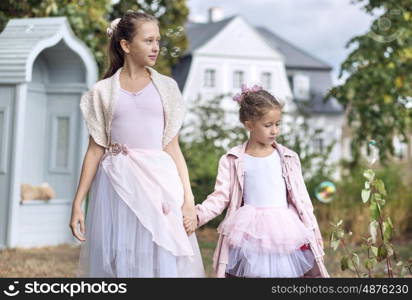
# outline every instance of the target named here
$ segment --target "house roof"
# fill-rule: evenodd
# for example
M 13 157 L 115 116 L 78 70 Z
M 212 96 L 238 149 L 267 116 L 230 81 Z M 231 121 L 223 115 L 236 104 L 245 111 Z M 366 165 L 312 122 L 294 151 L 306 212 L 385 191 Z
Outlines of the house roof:
M 272 48 L 284 54 L 286 67 L 295 68 L 324 69 L 329 70 L 333 69 L 330 65 L 317 58 L 282 38 L 271 31 L 264 27 L 255 27 L 255 28 Z M 200 23 L 190 22 L 186 23 L 186 31 L 189 42 L 189 46 L 184 55 L 189 55 L 205 44 L 219 32 L 237 16 L 232 16 L 217 22 Z
M 273 48 L 279 51 L 284 55 L 285 59 L 285 63 L 287 68 L 296 68 L 300 69 L 304 68 L 313 69 L 319 69 L 332 70 L 332 66 L 324 62 L 280 37 L 271 31 L 264 27 L 256 27 L 256 29 L 265 39 Z
M 318 91 L 311 93 L 310 101 L 305 102 L 297 101 L 295 100 L 296 105 L 300 108 L 305 112 L 309 114 L 327 114 L 331 115 L 342 114 L 344 110 L 343 106 L 334 98 L 331 98 L 326 101 L 324 99 L 324 94 Z
M 202 23 L 188 22 L 185 27 L 189 43 L 189 46 L 184 55 L 191 54 L 191 53 L 205 44 L 219 32 L 237 16 L 233 16 L 228 18 L 227 18 L 217 22 Z

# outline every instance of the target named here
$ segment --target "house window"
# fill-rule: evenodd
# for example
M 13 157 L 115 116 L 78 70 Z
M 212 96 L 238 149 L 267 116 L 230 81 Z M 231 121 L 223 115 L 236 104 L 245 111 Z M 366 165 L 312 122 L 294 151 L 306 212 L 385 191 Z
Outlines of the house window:
M 215 70 L 211 69 L 206 69 L 204 75 L 204 87 L 215 87 Z
M 289 75 L 287 76 L 291 91 L 293 91 L 293 76 L 291 75 Z
M 309 100 L 310 90 L 310 80 L 308 76 L 300 74 L 296 74 L 293 78 L 293 93 L 296 99 L 301 100 Z
M 271 87 L 272 79 L 272 74 L 269 72 L 263 72 L 261 76 L 261 80 L 263 89 L 269 90 L 273 87 Z
M 236 71 L 235 70 L 233 80 L 234 78 L 233 84 L 234 88 L 241 88 L 241 87 L 244 82 L 244 72 L 242 71 Z
M 69 131 L 70 121 L 69 117 L 58 117 L 57 120 L 57 134 L 56 157 L 56 164 L 55 162 L 56 167 L 61 168 L 66 168 L 68 167 L 69 145 Z

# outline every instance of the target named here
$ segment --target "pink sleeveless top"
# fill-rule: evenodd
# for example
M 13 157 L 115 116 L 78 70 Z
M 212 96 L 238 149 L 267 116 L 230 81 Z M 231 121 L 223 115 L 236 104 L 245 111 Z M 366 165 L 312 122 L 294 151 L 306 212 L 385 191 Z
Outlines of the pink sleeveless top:
M 138 92 L 130 92 L 120 88 L 117 101 L 115 103 L 111 131 L 112 143 L 118 143 L 125 144 L 130 148 L 136 148 L 155 149 L 162 150 L 162 140 L 165 122 L 164 119 L 164 113 L 160 95 L 157 90 L 152 81 L 148 85 Z

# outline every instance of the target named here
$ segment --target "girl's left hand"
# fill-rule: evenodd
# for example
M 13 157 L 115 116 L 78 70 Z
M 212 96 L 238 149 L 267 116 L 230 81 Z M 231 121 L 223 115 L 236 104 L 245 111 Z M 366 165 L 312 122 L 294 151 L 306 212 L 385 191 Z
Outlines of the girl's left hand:
M 185 202 L 182 207 L 183 220 L 185 229 L 188 235 L 190 235 L 196 230 L 197 226 L 197 217 L 194 204 L 193 201 L 185 201 Z

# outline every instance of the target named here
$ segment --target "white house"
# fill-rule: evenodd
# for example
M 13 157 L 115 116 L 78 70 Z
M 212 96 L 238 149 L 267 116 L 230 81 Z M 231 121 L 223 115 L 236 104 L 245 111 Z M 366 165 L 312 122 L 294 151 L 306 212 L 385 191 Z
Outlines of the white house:
M 66 18 L 57 18 L 27 18 L 10 20 L 0 35 L 0 248 L 22 246 L 22 247 L 58 244 L 74 241 L 69 228 L 71 205 L 78 180 L 82 161 L 87 144 L 87 133 L 81 118 L 79 104 L 81 94 L 97 80 L 97 66 L 92 53 L 82 42 L 75 37 Z M 39 200 L 20 201 L 21 184 L 39 185 L 45 181 L 55 190 L 56 198 L 47 201 Z
M 326 147 L 333 139 L 337 141 L 331 156 L 331 161 L 338 161 L 342 156 L 341 130 L 344 120 L 343 109 L 334 99 L 323 104 L 323 98 L 327 91 L 332 85 L 331 73 L 332 67 L 278 36 L 267 28 L 253 26 L 248 23 L 240 16 L 234 16 L 223 19 L 221 10 L 213 7 L 209 12 L 209 23 L 198 23 L 190 22 L 186 24 L 186 32 L 189 42 L 189 46 L 179 62 L 173 69 L 173 76 L 177 81 L 184 97 L 189 105 L 194 105 L 199 96 L 203 99 L 209 99 L 219 94 L 238 93 L 242 83 L 250 84 L 258 83 L 285 102 L 285 111 L 293 114 L 300 105 L 310 116 L 308 123 L 314 128 L 319 128 L 324 130 L 322 137 L 312 143 L 314 148 Z M 235 103 L 228 98 L 223 101 L 222 105 L 229 110 L 238 109 Z M 303 106 L 304 100 L 308 101 L 308 106 Z M 238 122 L 237 119 L 227 121 Z

